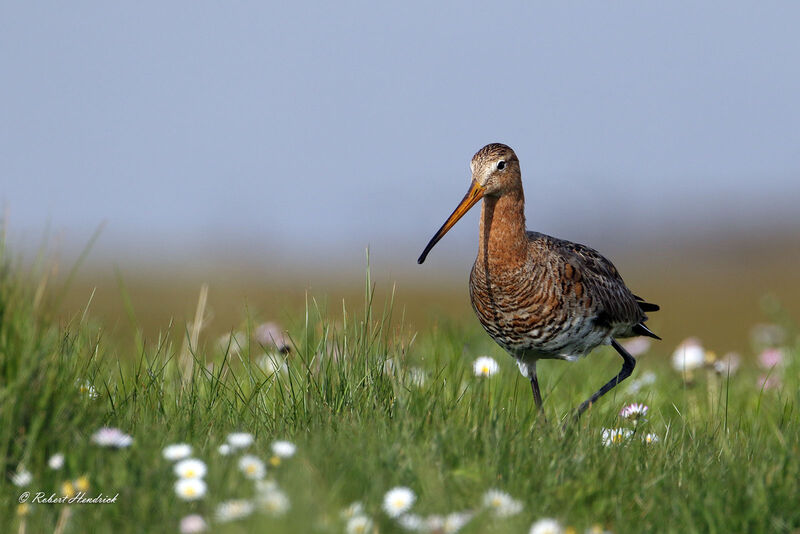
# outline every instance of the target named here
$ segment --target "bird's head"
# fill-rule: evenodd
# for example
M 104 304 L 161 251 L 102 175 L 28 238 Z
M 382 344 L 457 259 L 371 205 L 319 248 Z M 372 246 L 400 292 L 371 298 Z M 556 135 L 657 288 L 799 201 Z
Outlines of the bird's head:
M 418 263 L 423 263 L 427 255 L 436 243 L 451 229 L 462 216 L 484 196 L 498 197 L 513 189 L 521 186 L 521 177 L 519 161 L 513 150 L 505 144 L 493 143 L 482 147 L 473 157 L 470 163 L 472 175 L 469 189 L 467 193 L 450 216 L 432 238 L 419 258 Z

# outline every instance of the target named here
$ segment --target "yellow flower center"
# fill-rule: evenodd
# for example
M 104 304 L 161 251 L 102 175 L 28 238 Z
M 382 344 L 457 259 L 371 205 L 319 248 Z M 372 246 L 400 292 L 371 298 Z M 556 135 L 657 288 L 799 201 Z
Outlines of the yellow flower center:
M 75 487 L 80 491 L 88 491 L 89 487 L 89 481 L 87 477 L 86 476 L 82 476 L 75 481 Z

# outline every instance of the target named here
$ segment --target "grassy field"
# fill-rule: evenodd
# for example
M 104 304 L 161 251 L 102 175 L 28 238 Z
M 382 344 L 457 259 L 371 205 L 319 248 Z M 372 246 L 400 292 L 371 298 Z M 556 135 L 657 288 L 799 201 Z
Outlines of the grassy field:
M 555 518 L 566 531 L 659 532 L 790 532 L 800 528 L 800 426 L 798 420 L 800 366 L 795 326 L 784 323 L 783 362 L 767 371 L 758 367 L 752 347 L 742 346 L 743 366 L 730 375 L 702 366 L 689 374 L 676 371 L 669 364 L 674 345 L 656 344 L 641 356 L 633 375 L 563 433 L 560 427 L 572 409 L 619 370 L 620 360 L 611 350 L 599 350 L 579 363 L 543 362 L 540 369 L 547 421 L 535 413 L 529 387 L 510 359 L 474 323 L 443 318 L 413 331 L 391 312 L 403 303 L 373 302 L 369 279 L 362 299 L 331 310 L 309 296 L 305 312 L 286 319 L 291 351 L 279 355 L 270 344 L 256 341 L 259 317 L 247 317 L 227 343 L 205 338 L 192 324 L 165 324 L 160 336 L 133 335 L 127 344 L 107 334 L 106 326 L 78 307 L 66 321 L 48 311 L 53 298 L 38 271 L 14 268 L 5 252 L 0 259 L 0 450 L 5 474 L 0 481 L 0 532 L 180 532 L 182 518 L 197 513 L 212 532 L 360 532 L 402 532 L 414 523 L 430 532 L 525 533 L 542 518 Z M 175 461 L 164 457 L 165 446 L 185 442 L 208 469 L 190 501 L 176 491 Z M 408 487 L 417 498 L 400 519 L 389 516 L 383 499 L 394 487 Z M 33 503 L 36 493 L 57 498 L 82 492 L 90 499 L 101 494 L 116 499 L 112 504 Z M 500 371 L 489 377 L 474 376 L 473 361 L 483 354 L 497 359 Z M 636 424 L 619 416 L 621 408 L 636 401 L 650 407 L 645 421 Z M 253 435 L 253 443 L 231 451 L 219 450 L 235 431 Z M 609 444 L 604 441 L 604 428 L 631 430 Z M 514 502 L 484 500 L 491 488 L 507 493 Z M 296 445 L 293 456 L 272 448 L 277 439 Z M 348 519 L 345 510 L 358 501 L 360 522 Z M 119 428 L 123 436 L 96 433 L 103 427 Z M 656 434 L 658 441 L 646 443 L 647 434 Z M 403 503 L 388 502 L 390 513 Z M 52 457 L 63 453 L 63 466 Z

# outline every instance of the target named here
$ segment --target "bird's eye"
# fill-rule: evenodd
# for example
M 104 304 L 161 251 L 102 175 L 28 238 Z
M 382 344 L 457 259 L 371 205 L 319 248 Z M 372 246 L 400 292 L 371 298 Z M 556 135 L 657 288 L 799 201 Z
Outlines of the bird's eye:
M 506 164 L 507 163 L 503 160 L 501 160 L 497 163 L 496 167 L 498 170 L 502 170 L 505 168 Z

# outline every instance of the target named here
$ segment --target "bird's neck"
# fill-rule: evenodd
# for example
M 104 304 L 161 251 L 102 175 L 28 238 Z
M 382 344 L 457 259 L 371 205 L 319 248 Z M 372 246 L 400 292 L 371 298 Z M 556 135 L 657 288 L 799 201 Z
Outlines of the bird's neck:
M 528 240 L 526 232 L 524 209 L 524 196 L 521 186 L 498 197 L 485 196 L 483 200 L 480 223 L 480 230 L 478 262 L 491 265 L 512 267 L 524 263 L 527 259 Z

